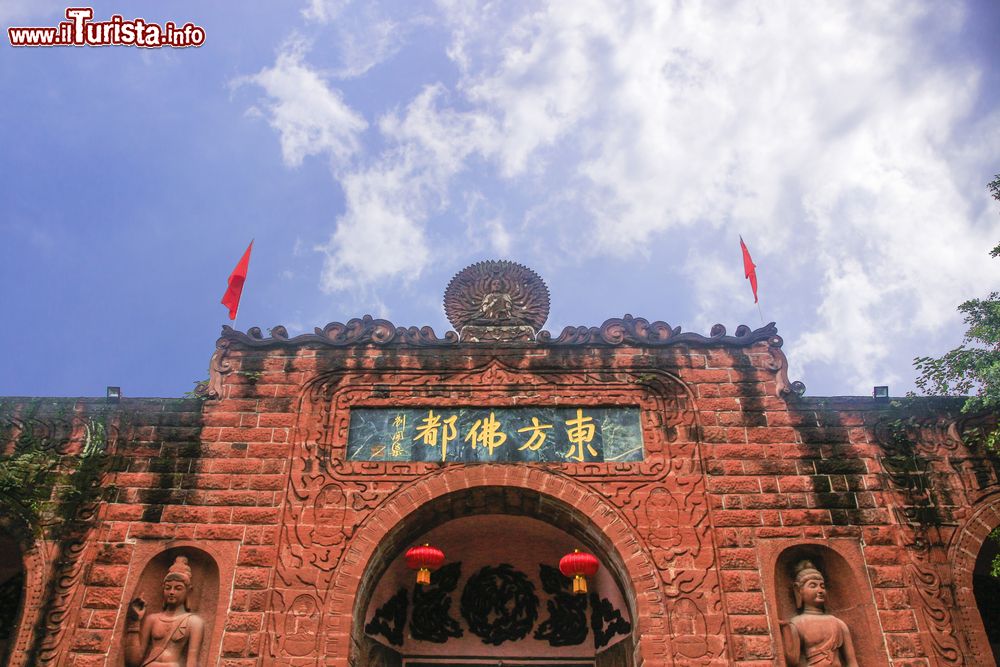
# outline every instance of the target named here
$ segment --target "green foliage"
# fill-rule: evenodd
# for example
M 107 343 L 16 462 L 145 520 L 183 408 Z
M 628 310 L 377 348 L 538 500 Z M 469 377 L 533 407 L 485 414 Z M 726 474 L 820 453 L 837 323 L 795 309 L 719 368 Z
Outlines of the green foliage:
M 18 436 L 10 456 L 0 456 L 0 515 L 10 517 L 34 534 L 41 534 L 43 527 L 50 526 L 56 534 L 68 523 L 74 521 L 80 508 L 101 496 L 100 480 L 107 461 L 105 427 L 104 422 L 91 419 L 86 423 L 84 440 L 80 453 L 75 456 L 62 454 L 46 439 L 37 437 L 31 428 L 24 429 Z
M 939 357 L 916 357 L 914 364 L 919 374 L 915 384 L 925 393 L 936 394 L 956 394 L 969 396 L 963 407 L 964 412 L 997 411 L 1000 407 L 1000 292 L 993 291 L 985 299 L 975 298 L 961 304 L 958 309 L 964 316 L 964 322 L 968 327 L 961 345 Z M 1000 428 L 979 434 L 990 451 L 1000 451 Z M 992 196 L 1000 202 L 1000 174 L 988 185 Z M 1000 257 L 1000 243 L 989 252 L 992 257 Z
M 994 577 L 1000 578 L 1000 554 L 996 554 L 992 559 L 990 567 L 990 574 Z M 993 529 L 987 538 L 995 543 L 1000 544 L 1000 527 Z
M 15 518 L 28 528 L 37 531 L 43 518 L 51 509 L 51 494 L 57 479 L 56 469 L 58 465 L 58 457 L 54 457 L 51 452 L 43 449 L 36 443 L 30 442 L 22 446 L 18 446 L 10 456 L 0 459 L 0 514 Z

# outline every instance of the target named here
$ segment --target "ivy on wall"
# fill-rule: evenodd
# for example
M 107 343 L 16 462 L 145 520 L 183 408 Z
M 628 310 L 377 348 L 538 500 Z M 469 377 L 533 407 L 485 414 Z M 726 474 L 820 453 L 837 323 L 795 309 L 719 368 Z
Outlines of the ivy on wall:
M 101 486 L 100 479 L 108 464 L 106 414 L 88 418 L 84 425 L 84 436 L 78 453 L 68 454 L 65 450 L 70 442 L 68 409 L 63 404 L 51 420 L 44 421 L 38 418 L 39 401 L 23 406 L 16 416 L 8 405 L 0 403 L 0 517 L 7 518 L 6 528 L 16 531 L 24 531 L 29 535 L 57 539 L 85 505 L 94 503 L 112 489 Z M 52 423 L 64 427 L 66 432 L 62 435 Z

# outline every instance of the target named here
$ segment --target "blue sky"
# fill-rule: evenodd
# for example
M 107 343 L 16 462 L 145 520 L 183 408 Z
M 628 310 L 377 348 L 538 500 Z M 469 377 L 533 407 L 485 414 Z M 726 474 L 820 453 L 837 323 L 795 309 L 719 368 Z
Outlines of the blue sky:
M 227 277 L 251 238 L 257 239 L 237 327 L 286 325 L 292 335 L 367 313 L 446 332 L 441 297 L 450 277 L 475 260 L 504 257 L 531 266 L 546 280 L 552 296 L 549 331 L 631 313 L 706 334 L 713 323 L 761 325 L 741 267 L 738 234 L 747 241 L 758 267 L 763 318 L 777 321 L 795 378 L 805 381 L 810 395 L 866 394 L 877 383 L 900 395 L 913 387 L 912 357 L 944 352 L 962 339 L 957 303 L 997 288 L 1000 264 L 986 254 L 1000 239 L 1000 210 L 984 186 L 1000 168 L 1000 6 L 992 2 L 719 2 L 385 3 L 303 0 L 296 2 L 97 2 L 94 16 L 198 23 L 208 36 L 200 49 L 20 48 L 0 45 L 0 304 L 5 317 L 0 332 L 0 395 L 103 395 L 105 385 L 121 385 L 126 396 L 178 396 L 203 377 L 226 311 L 219 303 Z M 66 7 L 43 0 L 6 0 L 0 7 L 2 26 L 56 25 Z

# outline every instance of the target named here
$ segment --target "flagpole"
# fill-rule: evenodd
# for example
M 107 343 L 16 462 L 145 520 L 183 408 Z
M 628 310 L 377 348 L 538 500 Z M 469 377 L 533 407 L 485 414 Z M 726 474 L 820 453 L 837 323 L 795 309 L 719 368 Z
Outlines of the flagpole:
M 757 306 L 762 326 L 764 324 L 764 320 L 760 306 L 758 301 Z

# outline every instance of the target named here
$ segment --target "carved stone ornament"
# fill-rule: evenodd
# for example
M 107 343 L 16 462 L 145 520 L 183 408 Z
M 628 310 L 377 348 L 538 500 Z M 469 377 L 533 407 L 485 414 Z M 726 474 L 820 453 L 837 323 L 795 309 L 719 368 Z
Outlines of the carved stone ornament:
M 505 342 L 533 340 L 547 318 L 550 304 L 548 290 L 541 278 L 532 270 L 520 264 L 503 260 L 490 260 L 474 264 L 462 270 L 450 282 L 445 292 L 444 305 L 448 321 L 458 330 L 461 341 L 476 342 Z

